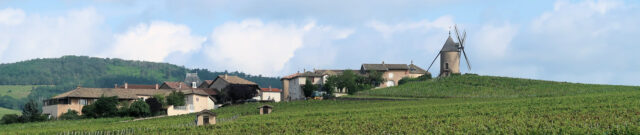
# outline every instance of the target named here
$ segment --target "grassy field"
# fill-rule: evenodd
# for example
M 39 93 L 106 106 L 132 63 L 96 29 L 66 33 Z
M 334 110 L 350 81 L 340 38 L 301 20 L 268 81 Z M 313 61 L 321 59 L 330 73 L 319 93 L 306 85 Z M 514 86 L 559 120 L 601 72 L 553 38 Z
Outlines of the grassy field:
M 563 87 L 549 86 L 557 92 L 542 90 L 544 96 L 530 96 L 530 94 L 515 94 L 508 89 L 520 86 L 519 80 L 502 79 L 497 81 L 513 81 L 512 87 L 507 84 L 495 88 L 496 92 L 483 92 L 477 95 L 462 93 L 463 89 L 451 93 L 425 90 L 435 94 L 423 93 L 422 97 L 439 97 L 430 95 L 446 95 L 447 98 L 419 98 L 406 100 L 412 96 L 395 95 L 406 98 L 397 101 L 377 100 L 342 100 L 302 101 L 271 103 L 274 107 L 274 113 L 266 115 L 258 115 L 257 107 L 263 104 L 257 103 L 231 106 L 213 110 L 219 114 L 217 125 L 195 127 L 193 124 L 194 114 L 128 122 L 122 122 L 133 118 L 116 118 L 90 119 L 71 121 L 55 121 L 21 124 L 1 125 L 0 130 L 7 134 L 44 134 L 67 133 L 115 133 L 150 134 L 419 134 L 585 134 L 627 134 L 640 132 L 640 90 L 636 87 L 593 85 L 554 83 Z M 398 88 L 388 88 L 359 93 L 366 97 L 379 97 L 371 93 Z M 538 85 L 528 85 L 535 88 L 522 87 L 525 91 L 537 91 Z M 409 86 L 434 82 L 418 82 Z M 536 80 L 528 83 L 537 84 Z M 571 92 L 562 92 L 566 89 Z
M 18 110 L 14 110 L 0 107 L 0 118 L 5 115 L 8 114 L 19 114 L 22 112 Z
M 635 91 L 640 90 L 640 87 L 608 85 L 584 84 L 535 80 L 501 77 L 470 75 L 462 75 L 445 78 L 429 80 L 425 82 L 412 82 L 396 87 L 381 89 L 376 89 L 358 92 L 356 96 L 379 96 L 402 97 L 427 98 L 458 98 L 462 97 L 467 98 L 506 97 L 538 97 L 561 96 L 569 96 L 578 94 L 593 93 L 602 93 L 620 91 Z
M 28 96 L 30 94 L 31 90 L 39 86 L 37 85 L 0 85 L 0 96 L 4 96 L 6 95 L 12 97 L 16 99 L 24 98 Z

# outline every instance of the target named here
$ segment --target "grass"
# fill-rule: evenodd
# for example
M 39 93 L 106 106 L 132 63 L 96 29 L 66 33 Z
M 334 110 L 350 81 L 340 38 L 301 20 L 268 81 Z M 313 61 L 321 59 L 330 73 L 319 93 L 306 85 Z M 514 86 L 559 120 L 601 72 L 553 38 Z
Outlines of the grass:
M 636 87 L 622 86 L 577 84 L 497 77 L 467 76 L 459 76 L 440 80 L 413 83 L 402 86 L 360 92 L 356 97 L 378 98 L 392 90 L 397 90 L 390 95 L 412 100 L 316 100 L 270 103 L 274 108 L 273 114 L 259 115 L 257 108 L 262 103 L 252 103 L 221 108 L 214 110 L 218 115 L 219 124 L 207 126 L 193 126 L 194 114 L 166 117 L 140 121 L 122 122 L 133 118 L 113 118 L 53 121 L 34 123 L 0 125 L 0 131 L 6 134 L 45 134 L 68 133 L 104 133 L 159 134 L 631 134 L 640 132 L 640 90 Z M 446 97 L 444 98 L 427 98 L 429 97 Z M 229 120 L 235 116 L 238 118 Z
M 9 109 L 0 107 L 0 118 L 5 115 L 10 114 L 19 114 L 22 112 L 18 110 Z
M 410 82 L 406 84 L 395 87 L 362 91 L 355 94 L 358 96 L 379 96 L 400 97 L 423 98 L 476 98 L 499 97 L 538 97 L 561 96 L 566 96 L 590 93 L 602 93 L 620 91 L 639 91 L 640 87 L 628 86 L 606 85 L 584 84 L 548 81 L 514 78 L 489 76 L 467 75 L 462 75 L 460 76 L 454 76 L 446 78 L 436 79 L 420 82 Z
M 4 96 L 6 95 L 15 98 L 15 99 L 26 98 L 34 88 L 41 86 L 39 85 L 0 85 L 0 96 Z

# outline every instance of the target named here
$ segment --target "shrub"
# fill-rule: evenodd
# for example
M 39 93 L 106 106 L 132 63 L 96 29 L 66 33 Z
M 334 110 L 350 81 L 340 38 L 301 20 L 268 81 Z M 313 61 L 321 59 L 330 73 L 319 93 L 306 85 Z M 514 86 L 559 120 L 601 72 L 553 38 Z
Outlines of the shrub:
M 39 109 L 40 107 L 38 103 L 34 100 L 30 100 L 23 108 L 21 117 L 23 122 L 31 122 L 42 121 L 46 120 L 46 117 L 42 115 L 40 110 Z
M 129 116 L 138 117 L 143 117 L 150 116 L 151 112 L 150 113 L 149 105 L 142 100 L 138 100 L 134 102 L 133 102 L 129 108 L 128 107 Z
M 66 120 L 72 120 L 79 119 L 82 117 L 80 116 L 79 116 L 77 111 L 73 110 L 68 110 L 68 111 L 60 116 L 59 119 Z
M 180 106 L 184 106 L 185 104 L 185 97 L 184 93 L 180 92 L 173 91 L 173 92 L 169 94 L 166 98 L 167 102 L 167 105 Z
M 117 116 L 118 112 L 118 107 L 117 109 L 118 101 L 118 97 L 116 96 L 110 97 L 106 97 L 102 96 L 94 103 L 90 105 L 87 105 L 83 107 L 82 112 L 85 117 L 97 118 L 104 117 L 110 117 Z
M 19 116 L 16 114 L 6 114 L 8 115 L 4 115 L 1 120 L 0 122 L 3 124 L 19 123 L 20 121 L 20 116 Z
M 157 100 L 159 99 L 154 98 L 150 98 L 145 100 L 146 104 L 147 104 L 149 105 L 149 109 L 153 116 L 154 115 L 159 115 L 163 114 L 164 110 L 163 108 L 163 104 L 162 103 Z
M 305 97 L 311 97 L 313 93 L 313 90 L 314 92 L 317 88 L 316 85 L 312 84 L 311 80 L 307 79 L 305 83 L 302 88 L 303 89 L 303 93 Z

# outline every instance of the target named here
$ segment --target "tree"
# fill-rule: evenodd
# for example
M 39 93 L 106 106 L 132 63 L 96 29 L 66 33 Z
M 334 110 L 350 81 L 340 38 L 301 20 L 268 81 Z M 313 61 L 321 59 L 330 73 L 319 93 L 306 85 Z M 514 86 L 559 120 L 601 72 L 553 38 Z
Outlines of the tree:
M 20 116 L 19 116 L 16 114 L 6 114 L 8 115 L 4 115 L 0 121 L 3 125 L 4 124 L 19 123 L 20 121 Z
M 167 104 L 164 96 L 160 94 L 156 94 L 151 97 L 155 99 L 164 106 L 161 107 L 166 107 Z
M 152 115 L 159 115 L 163 113 L 164 113 L 163 104 L 155 98 L 148 98 L 150 99 L 146 99 L 145 102 L 149 105 L 149 109 Z
M 130 107 L 128 108 L 129 116 L 138 117 L 143 117 L 150 116 L 151 112 L 149 108 L 149 105 L 144 101 L 140 99 L 132 103 Z
M 303 93 L 305 96 L 306 97 L 311 97 L 313 93 L 313 91 L 317 90 L 317 89 L 316 85 L 312 84 L 311 80 L 307 79 L 305 83 L 302 88 L 303 89 Z
M 105 117 L 110 117 L 117 116 L 118 114 L 118 107 L 117 109 L 118 101 L 118 96 L 108 97 L 101 96 L 96 102 L 90 105 L 87 105 L 83 107 L 82 112 L 86 117 L 96 118 Z
M 225 99 L 230 100 L 233 102 L 240 102 L 244 101 L 248 99 L 252 99 L 253 97 L 257 96 L 258 92 L 258 86 L 256 85 L 230 85 L 224 90 L 223 91 L 227 94 L 224 96 L 229 96 Z
M 46 117 L 42 115 L 40 110 L 37 108 L 39 108 L 39 104 L 33 100 L 29 100 L 29 101 L 23 108 L 21 117 L 23 122 L 31 122 L 42 121 L 46 120 Z
M 82 117 L 80 116 L 79 116 L 77 111 L 73 110 L 68 110 L 68 111 L 60 116 L 59 119 L 66 120 L 74 120 L 79 119 Z
M 329 95 L 329 97 L 333 96 L 333 94 L 335 91 L 337 83 L 338 79 L 337 81 L 337 76 L 328 76 L 326 81 L 322 87 L 322 90 L 326 92 L 327 95 Z
M 365 82 L 363 82 L 361 83 L 369 84 L 373 86 L 378 86 L 383 82 L 385 81 L 383 77 L 382 78 L 383 73 L 382 72 L 374 71 L 370 71 L 366 78 Z
M 180 106 L 184 106 L 185 104 L 185 97 L 184 93 L 180 91 L 176 92 L 177 91 L 172 91 L 166 98 L 167 101 L 167 105 Z

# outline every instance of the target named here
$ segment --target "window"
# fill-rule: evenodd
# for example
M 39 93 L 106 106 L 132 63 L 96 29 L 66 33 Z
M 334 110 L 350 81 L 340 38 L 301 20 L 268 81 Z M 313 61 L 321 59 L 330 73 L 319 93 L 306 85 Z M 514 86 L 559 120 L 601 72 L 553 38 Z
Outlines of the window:
M 394 74 L 393 73 L 389 73 L 388 76 L 388 78 L 393 78 L 394 76 Z
M 199 102 L 199 98 L 196 98 L 196 102 Z
M 447 63 L 445 63 L 445 69 L 449 69 L 449 64 Z
M 79 99 L 79 104 L 82 105 L 87 105 L 88 104 L 86 99 Z

